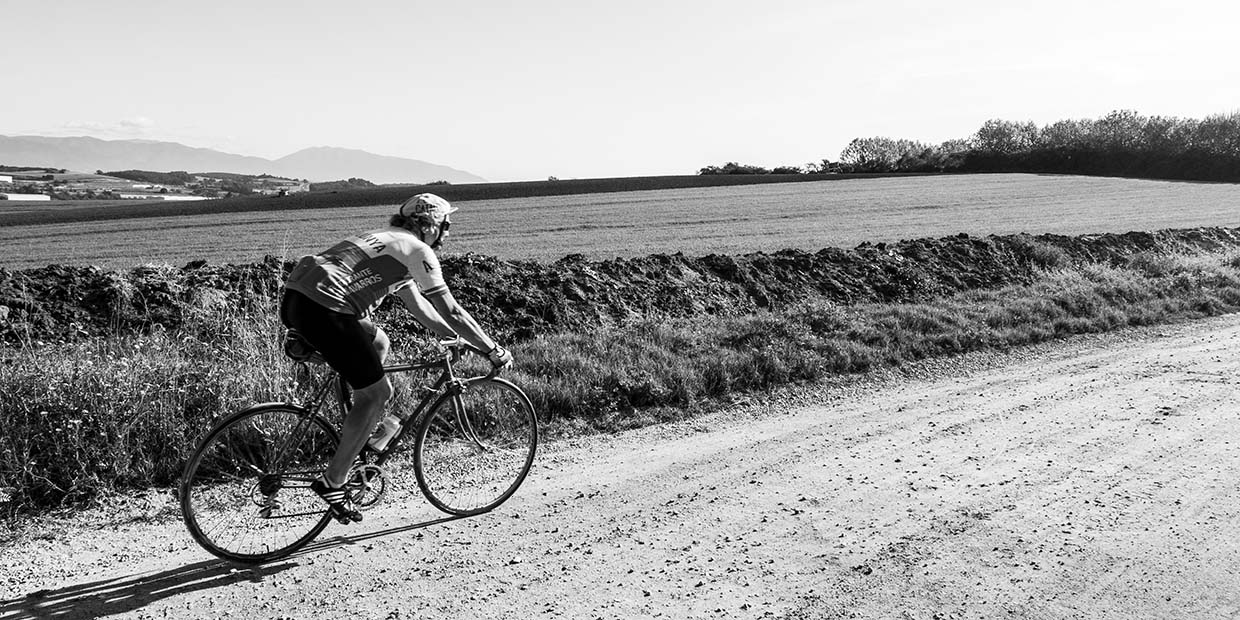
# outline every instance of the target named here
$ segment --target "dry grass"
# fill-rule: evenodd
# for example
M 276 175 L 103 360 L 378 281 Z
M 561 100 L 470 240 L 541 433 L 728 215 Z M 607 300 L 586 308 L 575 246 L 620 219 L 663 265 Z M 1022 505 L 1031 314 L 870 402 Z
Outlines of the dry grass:
M 1006 348 L 1076 334 L 1208 316 L 1240 310 L 1240 254 L 1167 256 L 1139 255 L 1123 266 L 1089 266 L 1049 269 L 1033 284 L 963 294 L 929 303 L 843 306 L 827 302 L 810 302 L 780 311 L 727 319 L 647 320 L 596 332 L 547 336 L 513 346 L 519 364 L 509 375 L 529 393 L 547 426 L 548 436 L 616 430 L 692 414 L 730 396 L 933 357 L 992 348 Z M 175 332 L 154 330 L 140 336 L 122 336 L 5 351 L 0 390 L 0 486 L 10 508 L 86 504 L 117 493 L 173 484 L 198 435 L 220 416 L 252 402 L 285 399 L 294 388 L 277 344 L 280 329 L 271 302 L 244 313 L 204 312 Z M 425 342 L 412 342 L 398 357 L 425 350 Z
M 1139 256 L 1123 268 L 1096 265 L 1048 270 L 1034 284 L 971 292 L 928 303 L 843 306 L 824 301 L 807 302 L 783 311 L 719 320 L 648 321 L 589 335 L 555 335 L 537 339 L 520 348 L 519 378 L 540 411 L 554 419 L 603 431 L 633 425 L 616 411 L 637 418 L 673 415 L 724 396 L 847 373 L 861 373 L 877 366 L 891 366 L 926 358 L 994 348 L 1007 348 L 1078 334 L 1215 315 L 1240 309 L 1240 254 L 1183 256 Z M 660 407 L 672 410 L 653 413 L 649 409 Z

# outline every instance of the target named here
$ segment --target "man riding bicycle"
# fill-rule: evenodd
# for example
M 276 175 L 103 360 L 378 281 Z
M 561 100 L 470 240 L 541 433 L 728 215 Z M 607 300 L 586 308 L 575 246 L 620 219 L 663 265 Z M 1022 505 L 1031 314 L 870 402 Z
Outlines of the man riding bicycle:
M 495 369 L 511 364 L 512 354 L 494 342 L 452 295 L 443 278 L 436 252 L 449 234 L 449 215 L 458 209 L 439 196 L 423 192 L 407 200 L 390 219 L 389 226 L 349 238 L 316 255 L 302 257 L 288 276 L 279 314 L 285 326 L 298 332 L 353 388 L 353 403 L 344 420 L 339 446 L 322 477 L 310 486 L 329 506 L 334 517 L 343 523 L 362 519 L 344 488 L 350 469 L 381 417 L 385 404 L 392 394 L 392 386 L 382 367 L 391 344 L 386 334 L 368 318 L 387 295 L 395 293 L 418 321 L 441 338 L 461 338 L 486 354 Z

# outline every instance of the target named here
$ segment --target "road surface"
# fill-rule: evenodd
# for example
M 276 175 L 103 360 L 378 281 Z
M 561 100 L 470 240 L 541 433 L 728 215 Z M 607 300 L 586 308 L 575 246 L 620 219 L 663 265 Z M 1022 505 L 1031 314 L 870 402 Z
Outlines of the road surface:
M 122 617 L 127 618 L 554 618 L 1239 618 L 1240 599 L 1240 409 L 1236 407 L 1240 350 L 1240 314 L 1177 325 L 1087 337 L 1000 354 L 972 355 L 910 366 L 897 372 L 751 397 L 719 413 L 686 422 L 548 445 L 519 494 L 493 514 L 445 521 L 407 484 L 355 526 L 333 525 L 301 554 L 256 570 L 216 561 L 192 543 L 166 494 L 149 496 L 136 519 L 117 524 L 85 516 L 0 550 L 0 618 Z

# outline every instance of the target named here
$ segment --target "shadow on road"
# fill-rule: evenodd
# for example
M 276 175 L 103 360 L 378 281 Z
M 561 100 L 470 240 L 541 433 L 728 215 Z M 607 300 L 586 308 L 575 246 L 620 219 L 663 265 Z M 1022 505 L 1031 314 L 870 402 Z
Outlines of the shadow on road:
M 273 564 L 254 566 L 237 564 L 221 560 L 209 560 L 166 571 L 89 582 L 56 589 L 44 589 L 16 599 L 0 600 L 0 618 L 6 620 L 95 618 L 134 611 L 160 600 L 246 581 L 258 583 L 272 576 L 298 566 L 296 559 L 335 548 L 402 533 L 464 518 L 455 516 L 349 536 L 340 536 L 313 542 L 291 556 L 277 560 Z
M 287 562 L 257 567 L 245 567 L 218 560 L 196 562 L 184 567 L 152 574 L 144 574 L 79 584 L 60 589 L 47 589 L 28 594 L 24 598 L 0 602 L 0 617 L 7 619 L 42 618 L 93 618 L 133 611 L 159 600 L 191 592 L 225 586 L 241 581 L 258 581 L 293 567 L 295 563 Z
M 370 540 L 389 536 L 467 518 L 463 516 L 451 516 L 429 521 L 349 536 L 337 536 L 327 539 L 312 542 L 302 549 L 285 559 L 301 557 L 341 546 L 356 544 Z

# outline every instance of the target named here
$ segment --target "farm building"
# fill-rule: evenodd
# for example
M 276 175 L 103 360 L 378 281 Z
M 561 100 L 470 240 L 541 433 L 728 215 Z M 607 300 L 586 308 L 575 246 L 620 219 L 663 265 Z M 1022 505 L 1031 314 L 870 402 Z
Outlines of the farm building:
M 188 201 L 211 200 L 215 198 L 192 195 L 170 194 L 165 194 L 157 196 L 164 201 Z
M 12 183 L 13 176 L 9 175 L 0 175 L 0 183 Z
M 23 201 L 50 201 L 51 197 L 44 194 L 22 194 L 16 193 L 0 192 L 0 200 Z

